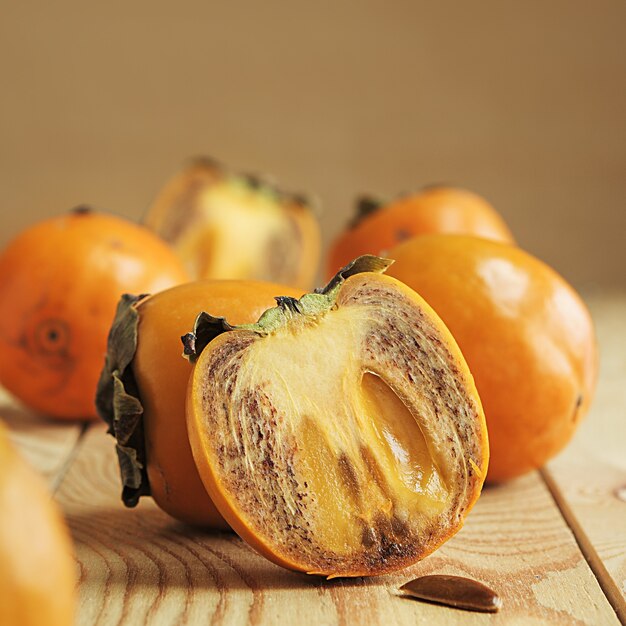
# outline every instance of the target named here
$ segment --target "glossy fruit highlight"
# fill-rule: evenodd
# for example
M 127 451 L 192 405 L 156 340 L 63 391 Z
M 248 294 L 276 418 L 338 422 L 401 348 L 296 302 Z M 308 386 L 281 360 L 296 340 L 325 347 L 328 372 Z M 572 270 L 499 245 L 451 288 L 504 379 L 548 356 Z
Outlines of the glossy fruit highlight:
M 41 479 L 11 446 L 5 427 L 0 422 L 0 623 L 4 626 L 71 626 L 74 622 L 76 576 L 70 539 L 64 523 Z
M 242 538 L 273 562 L 294 570 L 333 577 L 375 575 L 405 567 L 421 559 L 458 531 L 480 492 L 487 466 L 488 448 L 483 412 L 468 368 L 450 333 L 432 310 L 417 294 L 395 279 L 380 274 L 389 262 L 375 257 L 362 257 L 343 269 L 323 290 L 300 298 L 280 298 L 279 306 L 264 313 L 257 324 L 233 327 L 223 320 L 202 313 L 187 340 L 187 349 L 197 361 L 190 380 L 187 413 L 190 442 L 201 479 L 220 512 Z
M 98 388 L 98 410 L 117 440 L 117 450 L 122 472 L 123 500 L 127 506 L 135 506 L 142 495 L 151 495 L 162 509 L 175 518 L 190 524 L 210 528 L 229 528 L 215 508 L 200 479 L 192 457 L 185 418 L 185 400 L 192 367 L 182 356 L 181 336 L 191 327 L 198 312 L 206 308 L 219 316 L 226 316 L 238 323 L 252 322 L 275 303 L 275 295 L 298 296 L 300 292 L 291 288 L 275 284 L 249 281 L 222 281 L 206 280 L 184 284 L 147 297 L 125 296 L 120 303 L 110 334 L 107 358 Z M 115 415 L 114 405 L 123 408 Z
M 571 438 L 589 406 L 594 391 L 598 359 L 593 324 L 586 306 L 571 286 L 549 266 L 517 247 L 472 237 L 448 235 L 434 235 L 410 240 L 389 252 L 396 260 L 389 273 L 419 292 L 442 318 L 459 344 L 474 377 L 484 407 L 489 433 L 491 452 L 488 480 L 494 482 L 505 481 L 539 467 L 559 452 Z
M 358 204 L 356 214 L 351 223 L 331 246 L 327 264 L 327 275 L 331 276 L 351 259 L 362 254 L 388 254 L 390 250 L 404 240 L 420 235 L 435 233 L 445 233 L 468 234 L 513 244 L 513 236 L 501 216 L 484 198 L 467 190 L 442 186 L 433 186 L 416 193 L 403 196 L 389 203 L 384 203 L 364 197 Z
M 197 278 L 226 279 L 247 279 L 273 282 L 309 289 L 316 275 L 320 252 L 320 237 L 319 226 L 307 199 L 299 195 L 286 193 L 254 176 L 233 174 L 210 159 L 197 159 L 167 184 L 145 216 L 144 223 L 172 245 L 184 261 L 192 276 Z

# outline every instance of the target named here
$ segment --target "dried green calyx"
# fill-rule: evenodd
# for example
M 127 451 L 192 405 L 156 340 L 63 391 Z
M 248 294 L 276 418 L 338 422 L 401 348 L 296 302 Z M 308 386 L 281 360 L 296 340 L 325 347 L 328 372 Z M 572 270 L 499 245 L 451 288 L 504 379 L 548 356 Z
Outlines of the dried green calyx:
M 146 295 L 134 296 L 126 293 L 120 300 L 108 338 L 107 355 L 97 388 L 96 399 L 96 406 L 99 416 L 109 425 L 108 432 L 116 438 L 116 450 L 120 467 L 123 488 L 122 499 L 125 505 L 129 507 L 136 506 L 140 497 L 151 494 L 146 469 L 146 457 L 143 422 L 143 408 L 131 366 L 137 347 L 137 329 L 139 316 L 135 306 Z
M 350 276 L 366 272 L 383 273 L 394 261 L 371 255 L 364 255 L 357 258 L 341 269 L 325 286 L 303 296 L 299 299 L 283 296 L 275 297 L 278 306 L 267 310 L 256 323 L 232 326 L 222 317 L 215 317 L 205 312 L 200 313 L 197 317 L 192 331 L 181 337 L 183 345 L 183 355 L 194 363 L 209 342 L 222 333 L 237 329 L 250 330 L 260 335 L 270 334 L 282 326 L 295 316 L 317 316 L 333 307 L 340 287 Z

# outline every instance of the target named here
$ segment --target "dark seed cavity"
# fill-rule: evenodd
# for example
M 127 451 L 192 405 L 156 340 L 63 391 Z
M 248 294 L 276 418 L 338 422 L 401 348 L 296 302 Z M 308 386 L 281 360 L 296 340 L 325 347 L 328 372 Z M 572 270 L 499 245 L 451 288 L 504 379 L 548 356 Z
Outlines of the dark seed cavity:
M 502 600 L 494 591 L 485 585 L 475 580 L 463 577 L 446 575 L 428 575 L 413 580 L 400 587 L 400 590 L 405 592 L 407 596 L 415 599 L 439 604 L 459 609 L 480 612 L 498 612 L 502 606 Z

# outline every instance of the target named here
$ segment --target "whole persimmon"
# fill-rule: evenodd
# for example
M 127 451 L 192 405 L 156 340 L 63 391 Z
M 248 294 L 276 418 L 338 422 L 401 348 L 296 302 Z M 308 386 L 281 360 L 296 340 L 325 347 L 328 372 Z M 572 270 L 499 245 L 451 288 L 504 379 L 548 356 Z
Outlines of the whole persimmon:
M 122 218 L 81 207 L 60 216 L 37 223 L 19 234 L 0 255 L 0 384 L 34 410 L 55 418 L 95 418 L 95 392 L 106 349 L 107 334 L 120 296 L 125 292 L 155 292 L 188 280 L 188 275 L 179 259 L 168 245 L 147 229 Z
M 451 235 L 430 235 L 404 242 L 389 252 L 396 261 L 388 272 L 421 294 L 441 317 L 457 340 L 473 375 L 484 407 L 490 439 L 491 453 L 488 481 L 505 481 L 540 467 L 555 455 L 568 443 L 589 406 L 594 391 L 598 358 L 593 324 L 587 308 L 575 290 L 549 266 L 517 247 L 474 237 Z
M 288 193 L 256 176 L 231 172 L 212 159 L 200 158 L 193 161 L 165 185 L 144 217 L 144 223 L 171 244 L 184 261 L 192 276 L 198 279 L 229 279 L 270 281 L 305 289 L 310 288 L 318 269 L 320 250 L 320 229 L 309 199 L 299 194 Z
M 74 622 L 76 576 L 70 539 L 64 523 L 41 479 L 11 446 L 5 427 L 0 422 L 0 623 L 4 626 L 71 626 Z
M 479 195 L 464 189 L 442 186 L 430 186 L 421 191 L 403 196 L 387 204 L 368 198 L 361 199 L 357 205 L 356 214 L 349 226 L 339 235 L 330 248 L 327 265 L 327 276 L 331 276 L 351 259 L 362 254 L 385 254 L 400 242 L 418 235 L 437 233 L 451 233 L 472 235 L 513 244 L 513 236 L 503 219 L 490 203 Z
M 187 406 L 189 438 L 200 476 L 216 506 L 240 537 L 273 562 L 290 569 L 329 577 L 378 575 L 411 565 L 430 553 L 458 531 L 480 493 L 488 463 L 487 431 L 479 398 L 463 356 L 447 328 L 423 299 L 401 282 L 381 274 L 390 262 L 370 255 L 347 265 L 325 288 L 297 299 L 284 296 L 254 324 L 234 326 L 205 313 L 199 316 L 192 332 L 185 337 L 187 352 L 196 362 L 189 383 Z
M 226 316 L 237 323 L 253 322 L 274 303 L 274 296 L 298 296 L 301 292 L 289 287 L 264 282 L 204 280 L 177 286 L 151 296 L 137 297 L 127 295 L 122 298 L 110 334 L 106 363 L 98 387 L 97 403 L 99 412 L 116 438 L 123 485 L 122 499 L 127 506 L 134 507 L 142 495 L 152 495 L 159 507 L 178 520 L 194 525 L 209 528 L 229 528 L 215 508 L 202 483 L 192 457 L 185 418 L 185 400 L 192 367 L 182 356 L 181 336 L 190 329 L 199 311 L 206 309 L 218 316 Z

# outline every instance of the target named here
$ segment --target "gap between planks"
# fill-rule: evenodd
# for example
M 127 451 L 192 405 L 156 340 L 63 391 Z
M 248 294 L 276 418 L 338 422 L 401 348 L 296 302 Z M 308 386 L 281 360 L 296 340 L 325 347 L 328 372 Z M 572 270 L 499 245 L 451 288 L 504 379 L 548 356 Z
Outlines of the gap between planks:
M 599 585 L 622 625 L 626 625 L 626 603 L 622 594 L 578 520 L 548 469 L 544 467 L 538 471 L 562 516 L 572 533 L 580 550 L 597 580 Z

